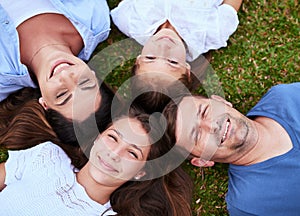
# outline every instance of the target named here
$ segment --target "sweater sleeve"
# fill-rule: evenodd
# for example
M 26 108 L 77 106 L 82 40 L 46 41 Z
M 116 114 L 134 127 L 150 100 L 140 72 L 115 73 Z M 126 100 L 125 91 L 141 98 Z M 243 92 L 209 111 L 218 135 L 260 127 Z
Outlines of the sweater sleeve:
M 57 156 L 63 155 L 65 160 L 70 160 L 68 157 L 60 147 L 50 142 L 45 142 L 29 149 L 22 150 L 8 151 L 9 157 L 5 165 L 6 173 L 5 184 L 8 185 L 18 181 L 20 181 L 27 177 L 31 178 L 32 176 L 35 177 L 35 173 L 44 168 L 55 161 Z M 64 154 L 59 154 L 61 152 Z
M 239 22 L 237 13 L 233 7 L 227 4 L 221 4 L 220 6 L 216 6 L 212 7 L 207 17 L 206 27 L 205 44 L 203 50 L 204 51 L 212 50 L 227 46 L 227 42 L 229 38 L 236 30 L 238 26 Z
M 220 26 L 220 40 L 226 42 L 229 38 L 236 30 L 238 26 L 239 22 L 238 16 L 237 13 L 233 7 L 227 4 L 222 4 L 222 5 L 218 7 L 219 18 Z
M 23 180 L 22 179 L 23 175 L 26 168 L 32 161 L 37 150 L 39 149 L 40 145 L 38 146 L 24 150 L 12 150 L 8 151 L 8 155 L 9 155 L 8 159 L 5 164 L 6 176 L 5 180 L 5 184 L 8 185 L 17 181 Z
M 132 0 L 122 0 L 117 7 L 112 10 L 110 12 L 113 23 L 116 25 L 119 30 L 127 36 L 132 38 L 132 34 L 131 36 L 129 30 L 130 29 L 129 25 L 131 17 L 131 14 L 135 12 L 134 11 L 133 7 L 134 1 Z

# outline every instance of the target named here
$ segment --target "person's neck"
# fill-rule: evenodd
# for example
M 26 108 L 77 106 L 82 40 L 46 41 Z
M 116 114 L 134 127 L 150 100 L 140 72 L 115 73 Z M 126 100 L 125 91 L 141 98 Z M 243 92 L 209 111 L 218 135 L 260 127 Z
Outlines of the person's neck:
M 160 30 L 164 28 L 171 29 L 172 30 L 181 38 L 180 36 L 173 25 L 167 20 L 161 25 L 160 25 L 155 33 L 156 33 Z
M 239 158 L 231 163 L 238 165 L 250 165 L 265 161 L 272 158 L 283 154 L 287 152 L 293 148 L 292 143 L 289 136 L 282 126 L 275 121 L 269 118 L 263 117 L 257 117 L 253 122 L 255 127 L 258 134 L 258 140 L 252 144 L 244 154 L 242 153 Z
M 103 205 L 104 204 L 108 202 L 112 193 L 116 188 L 111 187 L 99 184 L 92 178 L 89 172 L 89 166 L 90 166 L 89 162 L 76 174 L 77 182 L 82 186 L 83 186 L 88 196 L 93 200 Z
M 48 46 L 55 45 L 63 45 L 69 48 L 74 55 L 78 55 L 83 46 L 83 42 L 80 35 L 68 19 L 62 15 L 56 14 L 42 14 L 31 18 L 27 20 L 17 27 L 20 43 L 20 52 L 21 62 L 27 66 L 31 71 L 32 67 L 31 64 L 34 58 L 40 50 Z

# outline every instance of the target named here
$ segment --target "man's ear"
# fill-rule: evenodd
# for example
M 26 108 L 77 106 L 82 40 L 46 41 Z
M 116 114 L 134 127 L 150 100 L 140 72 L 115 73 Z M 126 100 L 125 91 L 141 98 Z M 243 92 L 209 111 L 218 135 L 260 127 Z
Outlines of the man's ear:
M 232 103 L 229 102 L 222 97 L 218 95 L 211 95 L 210 97 L 215 100 L 222 102 L 231 107 L 233 107 Z
M 214 166 L 214 161 L 209 161 L 199 158 L 193 157 L 195 158 L 192 158 L 190 162 L 191 162 L 192 165 L 199 167 L 210 167 Z
M 39 101 L 40 104 L 46 111 L 48 108 L 46 101 L 41 97 L 40 96 Z
M 146 175 L 146 172 L 143 170 L 142 170 L 138 172 L 134 177 L 135 180 L 139 180 L 144 176 Z

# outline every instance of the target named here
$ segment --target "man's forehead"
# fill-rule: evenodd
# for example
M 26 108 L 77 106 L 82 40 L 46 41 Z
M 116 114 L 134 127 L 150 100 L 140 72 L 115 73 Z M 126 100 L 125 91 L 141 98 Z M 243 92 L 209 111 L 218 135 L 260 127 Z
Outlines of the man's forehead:
M 191 107 L 194 106 L 198 105 L 200 101 L 207 99 L 206 97 L 202 96 L 194 95 L 196 96 L 186 96 L 182 99 L 178 105 L 178 110 L 177 115 L 179 111 L 183 111 L 185 109 L 193 108 Z
M 192 96 L 187 96 L 183 98 L 178 105 L 178 108 L 176 116 L 176 125 L 175 130 L 176 140 L 179 141 L 183 137 L 186 132 L 188 132 L 189 128 L 192 127 L 192 121 L 190 121 L 194 118 L 192 112 L 195 108 L 194 97 Z
M 199 105 L 200 100 L 207 99 L 206 97 L 202 96 L 187 96 L 183 98 L 179 104 L 176 117 L 176 124 L 175 131 L 176 139 L 179 143 L 182 142 L 186 142 L 189 140 L 190 136 L 192 133 L 196 123 L 197 123 L 197 114 L 199 110 L 197 105 Z
M 194 143 L 193 143 L 191 138 L 190 135 L 192 128 L 193 127 L 187 127 L 184 125 L 178 125 L 178 121 L 177 121 L 175 132 L 176 142 L 176 146 L 184 156 L 188 156 L 191 153 L 194 146 Z M 192 122 L 190 126 L 192 126 L 193 123 Z M 179 122 L 183 122 L 181 121 L 179 121 Z

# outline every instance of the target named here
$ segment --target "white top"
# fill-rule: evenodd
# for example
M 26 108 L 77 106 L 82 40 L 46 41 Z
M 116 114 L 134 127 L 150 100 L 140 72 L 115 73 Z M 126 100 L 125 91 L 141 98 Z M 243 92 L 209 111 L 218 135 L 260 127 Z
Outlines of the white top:
M 76 180 L 74 169 L 69 158 L 63 150 L 58 146 L 50 142 L 46 142 L 29 149 L 17 151 L 9 151 L 9 157 L 5 165 L 6 171 L 6 175 L 5 184 L 7 185 L 0 193 L 0 215 L 11 216 L 21 215 L 24 216 L 47 215 L 56 216 L 60 215 L 67 216 L 106 215 L 114 215 L 115 213 L 111 210 L 103 214 L 110 206 L 109 202 L 104 205 L 98 203 L 89 198 L 84 189 Z
M 233 7 L 226 4 L 222 4 L 223 0 L 137 0 L 122 0 L 117 7 L 111 11 L 111 16 L 114 23 L 123 33 L 129 37 L 134 39 L 141 44 L 144 45 L 148 38 L 154 34 L 160 25 L 164 23 L 167 19 L 171 23 L 188 46 L 187 55 L 187 60 L 191 61 L 209 50 L 216 49 L 227 46 L 227 41 L 230 35 L 234 33 L 237 28 L 239 22 L 237 13 Z
M 0 4 L 7 10 L 7 12 L 13 21 L 14 21 L 15 27 L 18 27 L 21 23 L 30 18 L 36 15 L 44 13 L 59 13 L 51 3 L 49 0 L 42 0 L 44 1 L 36 0 L 30 0 L 32 1 L 24 0 L 13 1 L 9 0 L 0 0 Z M 18 13 L 15 11 L 22 11 L 22 13 Z

